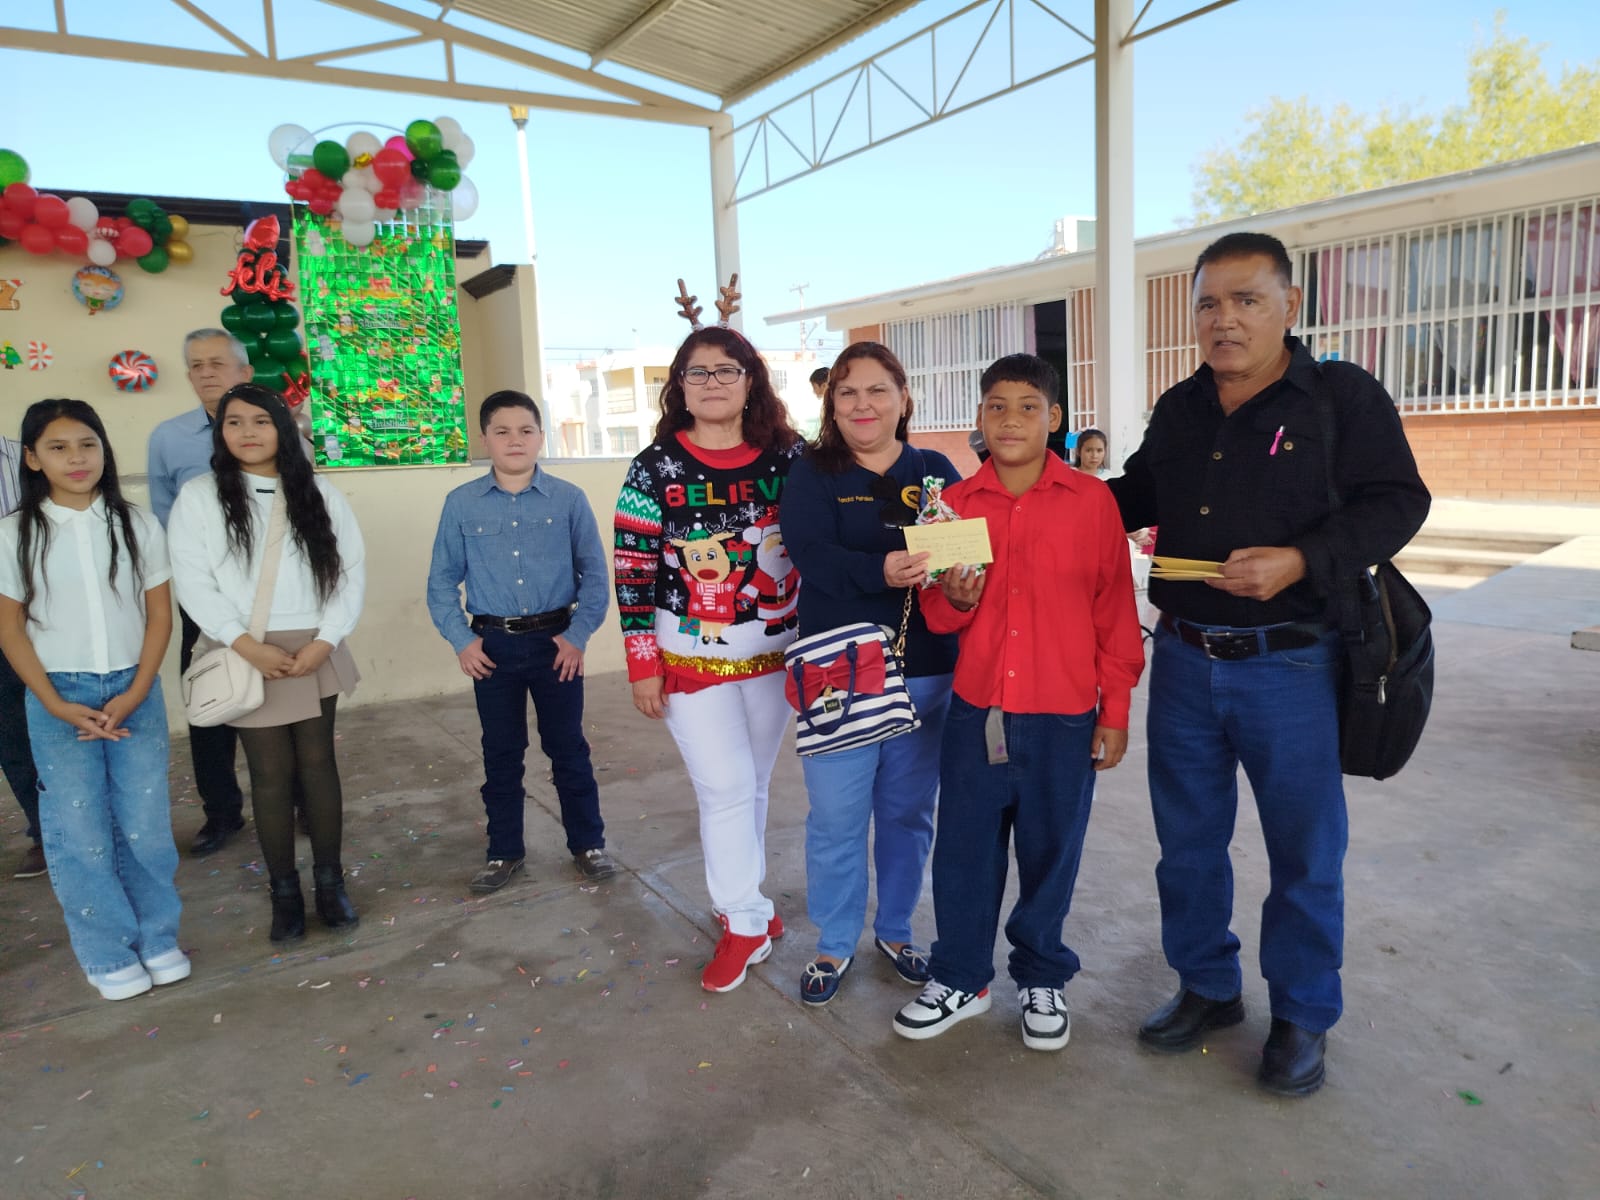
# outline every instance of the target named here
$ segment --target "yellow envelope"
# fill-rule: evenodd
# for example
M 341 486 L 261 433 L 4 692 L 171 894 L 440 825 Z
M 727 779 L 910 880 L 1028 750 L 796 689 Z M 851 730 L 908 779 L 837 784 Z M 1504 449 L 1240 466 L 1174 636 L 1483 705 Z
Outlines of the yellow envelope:
M 1157 555 L 1153 557 L 1153 568 L 1168 569 L 1183 571 L 1203 571 L 1214 575 L 1220 572 L 1221 561 L 1199 560 Z
M 959 563 L 966 565 L 990 564 L 993 560 L 986 519 L 979 517 L 903 527 L 908 552 L 914 555 L 926 551 L 930 553 L 926 568 L 931 571 L 944 569 Z
M 1222 578 L 1218 572 L 1198 572 L 1165 570 L 1153 568 L 1150 573 L 1150 578 L 1180 581 L 1198 581 Z

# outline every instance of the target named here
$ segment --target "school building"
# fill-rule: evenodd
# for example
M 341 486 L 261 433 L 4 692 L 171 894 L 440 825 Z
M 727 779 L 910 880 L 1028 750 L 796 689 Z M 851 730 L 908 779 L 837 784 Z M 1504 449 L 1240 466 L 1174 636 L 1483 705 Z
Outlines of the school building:
M 1288 246 L 1304 299 L 1297 332 L 1316 356 L 1357 361 L 1384 382 L 1398 406 L 1425 481 L 1439 498 L 1600 503 L 1600 142 L 1546 155 L 1137 240 L 1135 258 L 1143 286 L 1135 344 L 1142 344 L 1145 408 L 1199 365 L 1189 312 L 1193 262 L 1204 246 L 1229 231 L 1252 230 L 1274 234 Z M 984 365 L 1001 355 L 1026 350 L 1055 361 L 1063 377 L 1068 428 L 1112 424 L 1094 392 L 1094 250 L 1057 236 L 1059 250 L 1032 261 L 769 317 L 770 324 L 822 318 L 852 341 L 871 338 L 889 345 L 905 365 L 917 405 L 915 440 L 975 467 L 965 442 L 976 412 L 977 382 Z M 1133 451 L 1139 430 L 1111 427 L 1113 464 Z

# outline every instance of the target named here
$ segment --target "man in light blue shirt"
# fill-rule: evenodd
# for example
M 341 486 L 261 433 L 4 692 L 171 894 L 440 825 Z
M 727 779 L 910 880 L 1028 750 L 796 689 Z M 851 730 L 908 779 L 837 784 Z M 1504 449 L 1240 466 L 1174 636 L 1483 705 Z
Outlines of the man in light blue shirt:
M 487 862 L 468 884 L 474 892 L 495 892 L 524 866 L 524 771 L 528 743 L 527 702 L 533 698 L 542 749 L 551 761 L 569 851 L 586 879 L 604 879 L 615 870 L 606 850 L 597 788 L 583 728 L 583 651 L 603 620 L 610 600 L 606 556 L 592 511 L 581 489 L 536 467 L 544 432 L 533 400 L 521 392 L 499 391 L 482 402 L 479 417 L 493 467 L 490 474 L 456 488 L 446 497 L 433 549 L 426 596 L 434 624 L 456 652 L 463 672 L 472 678 L 481 725 L 485 775 L 482 793 L 488 820 Z
M 201 405 L 161 422 L 152 432 L 148 446 L 148 476 L 151 507 L 164 528 L 179 490 L 189 480 L 210 471 L 213 447 L 212 420 L 221 398 L 230 387 L 252 380 L 253 373 L 245 346 L 226 330 L 208 328 L 192 331 L 183 342 L 189 381 Z M 193 856 L 206 856 L 220 849 L 234 833 L 243 828 L 243 799 L 235 769 L 237 737 L 231 726 L 199 727 L 190 725 L 189 734 L 196 783 L 206 818 L 190 849 Z M 181 621 L 180 670 L 188 670 L 200 627 L 179 607 Z

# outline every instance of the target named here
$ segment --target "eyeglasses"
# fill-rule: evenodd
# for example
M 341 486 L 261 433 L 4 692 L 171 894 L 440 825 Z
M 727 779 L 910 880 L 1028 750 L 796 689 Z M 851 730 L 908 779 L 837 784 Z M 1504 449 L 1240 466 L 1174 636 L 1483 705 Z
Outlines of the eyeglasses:
M 871 497 L 883 503 L 878 512 L 880 519 L 886 527 L 899 528 L 916 523 L 917 511 L 905 501 L 903 485 L 896 479 L 886 475 L 874 478 L 870 486 Z
M 718 382 L 731 385 L 737 382 L 748 373 L 744 368 L 733 366 L 721 366 L 713 370 L 700 367 L 692 367 L 684 370 L 681 377 L 684 383 L 697 386 L 704 386 L 714 377 Z

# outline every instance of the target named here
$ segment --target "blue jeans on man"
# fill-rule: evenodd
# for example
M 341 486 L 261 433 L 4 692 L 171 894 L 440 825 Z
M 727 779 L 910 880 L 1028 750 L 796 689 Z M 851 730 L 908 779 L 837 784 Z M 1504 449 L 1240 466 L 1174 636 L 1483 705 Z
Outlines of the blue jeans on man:
M 168 787 L 169 731 L 159 678 L 146 698 L 124 721 L 131 735 L 124 739 L 79 741 L 77 728 L 48 714 L 31 692 L 26 701 L 30 737 L 40 777 L 42 835 L 50 879 L 62 909 L 73 950 L 86 975 L 92 980 L 176 949 L 181 902 L 173 881 L 179 860 L 172 836 Z M 48 678 L 63 700 L 98 708 L 130 686 L 137 668 L 106 672 L 51 672 Z
M 985 727 L 988 710 L 970 704 L 957 695 L 952 698 L 942 749 L 940 807 L 933 856 L 933 891 L 938 937 L 932 948 L 930 972 L 939 983 L 967 992 L 978 993 L 994 979 L 993 951 L 1014 840 L 1020 893 L 1004 928 L 1010 945 L 1009 974 L 1019 987 L 1061 988 L 1080 969 L 1077 955 L 1062 942 L 1063 923 L 1069 910 L 1092 803 L 1095 773 L 1090 755 L 1096 710 L 1073 715 L 1005 713 L 1002 722 L 1008 762 L 989 763 Z
M 1241 994 L 1240 943 L 1229 927 L 1233 905 L 1233 875 L 1228 851 L 1237 815 L 1237 771 L 1242 764 L 1256 800 L 1270 867 L 1270 890 L 1263 906 L 1259 955 L 1273 1014 L 1315 1034 L 1329 1029 L 1340 1017 L 1343 922 L 1342 864 L 1349 834 L 1339 757 L 1337 698 L 1339 639 L 1331 633 L 1311 646 L 1229 661 L 1211 660 L 1200 648 L 1185 644 L 1164 625 L 1157 630 L 1151 664 L 1147 718 L 1149 787 L 1161 856 L 1156 872 L 1161 905 L 1163 948 L 1183 987 L 1209 1000 L 1227 1000 Z
M 482 633 L 484 652 L 496 667 L 488 678 L 474 681 L 474 692 L 481 725 L 485 776 L 482 794 L 488 822 L 488 859 L 510 861 L 524 858 L 525 759 L 529 741 L 527 702 L 532 697 L 542 751 L 550 760 L 569 851 L 574 855 L 604 847 L 604 829 L 588 743 L 583 732 L 584 691 L 582 675 L 562 683 L 554 667 L 558 629 L 514 634 L 489 628 Z
M 819 931 L 817 953 L 843 960 L 853 957 L 863 928 L 868 898 L 868 834 L 870 825 L 878 895 L 873 928 L 876 938 L 893 944 L 913 942 L 911 919 L 921 895 L 923 875 L 934 834 L 934 816 L 939 794 L 939 756 L 945 720 L 951 697 L 951 674 L 906 678 L 907 688 L 921 723 L 914 731 L 873 744 L 801 758 L 809 800 L 806 826 L 807 913 Z

